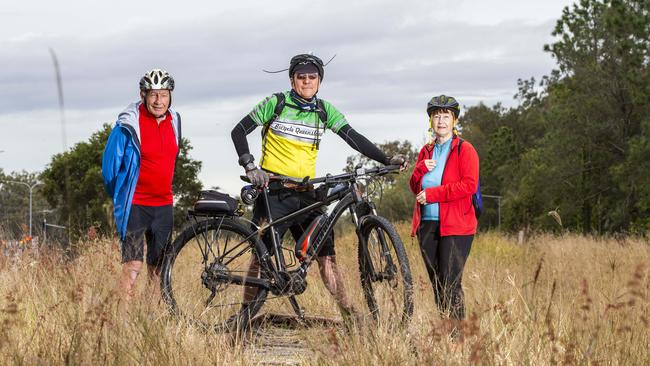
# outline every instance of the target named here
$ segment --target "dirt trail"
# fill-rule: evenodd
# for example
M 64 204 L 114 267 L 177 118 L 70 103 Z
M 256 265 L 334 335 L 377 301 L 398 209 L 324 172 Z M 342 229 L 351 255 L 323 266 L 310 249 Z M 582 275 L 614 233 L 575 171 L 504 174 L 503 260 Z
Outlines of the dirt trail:
M 299 365 L 305 363 L 314 356 L 313 351 L 309 349 L 306 343 L 302 338 L 299 330 L 282 328 L 272 326 L 268 326 L 255 331 L 254 338 L 247 349 L 248 359 L 252 364 L 267 365 Z
M 267 365 L 300 365 L 314 360 L 315 354 L 309 347 L 304 338 L 303 327 L 316 327 L 338 325 L 341 320 L 326 318 L 308 317 L 302 322 L 295 316 L 276 314 L 264 314 L 255 318 L 252 323 L 253 331 L 247 343 L 247 358 L 252 364 Z

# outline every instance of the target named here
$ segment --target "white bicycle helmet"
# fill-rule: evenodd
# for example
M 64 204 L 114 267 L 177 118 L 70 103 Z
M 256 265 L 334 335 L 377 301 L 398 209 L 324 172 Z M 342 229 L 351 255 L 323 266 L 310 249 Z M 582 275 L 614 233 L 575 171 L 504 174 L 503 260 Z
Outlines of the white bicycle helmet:
M 174 80 L 168 72 L 164 70 L 160 69 L 153 69 L 145 74 L 140 80 L 139 86 L 142 91 L 167 89 L 173 92 L 175 84 Z

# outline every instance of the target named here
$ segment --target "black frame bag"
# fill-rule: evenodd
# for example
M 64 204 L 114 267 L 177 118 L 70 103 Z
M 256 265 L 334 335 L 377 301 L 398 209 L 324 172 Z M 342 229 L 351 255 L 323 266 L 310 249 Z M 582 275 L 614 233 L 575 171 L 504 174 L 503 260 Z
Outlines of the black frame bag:
M 237 212 L 238 206 L 238 201 L 227 194 L 212 190 L 206 190 L 200 192 L 198 200 L 194 204 L 194 213 L 201 215 L 221 215 L 225 214 L 229 215 L 233 215 Z

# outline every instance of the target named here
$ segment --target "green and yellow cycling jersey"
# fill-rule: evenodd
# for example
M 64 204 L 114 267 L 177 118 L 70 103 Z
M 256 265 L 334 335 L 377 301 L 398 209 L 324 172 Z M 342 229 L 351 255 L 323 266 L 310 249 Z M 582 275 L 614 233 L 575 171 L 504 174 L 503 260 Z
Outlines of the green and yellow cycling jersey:
M 286 176 L 298 178 L 315 177 L 315 166 L 317 154 L 316 141 L 321 139 L 327 128 L 336 133 L 347 124 L 345 117 L 327 101 L 322 100 L 328 120 L 324 123 L 320 120 L 318 113 L 314 111 L 299 110 L 287 90 L 285 94 L 285 106 L 277 118 L 273 119 L 277 102 L 277 97 L 273 95 L 266 98 L 262 101 L 249 113 L 254 122 L 267 130 L 263 141 L 261 162 L 260 166 L 267 171 Z

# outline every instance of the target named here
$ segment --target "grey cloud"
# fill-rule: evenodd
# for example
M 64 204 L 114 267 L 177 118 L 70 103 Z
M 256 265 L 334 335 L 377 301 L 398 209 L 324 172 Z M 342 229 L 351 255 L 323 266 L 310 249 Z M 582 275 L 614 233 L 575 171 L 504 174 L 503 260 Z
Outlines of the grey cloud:
M 426 16 L 413 17 L 407 14 L 429 14 L 435 10 L 434 5 L 422 0 L 384 6 L 373 6 L 372 2 L 351 3 L 341 15 L 339 8 L 316 5 L 312 10 L 321 16 L 303 16 L 305 9 L 287 10 L 283 17 L 237 11 L 231 11 L 193 23 L 161 28 L 134 29 L 127 32 L 97 36 L 80 36 L 76 38 L 38 37 L 1 42 L 0 64 L 9 65 L 0 74 L 0 109 L 3 113 L 56 107 L 56 93 L 53 70 L 47 48 L 51 46 L 57 51 L 61 63 L 67 107 L 89 109 L 120 105 L 137 96 L 137 80 L 142 72 L 153 67 L 166 67 L 177 79 L 176 100 L 202 102 L 233 99 L 271 93 L 288 87 L 286 74 L 268 75 L 261 72 L 262 68 L 284 68 L 289 57 L 298 52 L 313 50 L 325 60 L 335 53 L 339 56 L 327 67 L 322 95 L 345 110 L 354 112 L 378 108 L 384 110 L 408 108 L 422 103 L 412 99 L 444 91 L 461 95 L 485 95 L 488 102 L 503 95 L 503 90 L 513 90 L 516 79 L 549 72 L 552 65 L 541 53 L 542 44 L 548 39 L 553 23 L 529 24 L 514 21 L 494 26 L 478 26 L 457 21 L 434 21 Z M 463 59 L 449 62 L 449 56 L 468 55 Z

